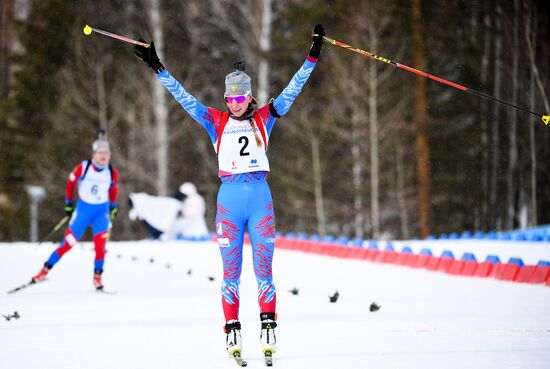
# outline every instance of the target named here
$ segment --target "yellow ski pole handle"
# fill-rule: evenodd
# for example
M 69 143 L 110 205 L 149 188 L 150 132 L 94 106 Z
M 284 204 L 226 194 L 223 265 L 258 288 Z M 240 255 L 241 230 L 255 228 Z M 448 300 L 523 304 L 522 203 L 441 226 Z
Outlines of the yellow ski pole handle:
M 84 25 L 86 26 L 83 29 L 83 33 L 87 36 L 91 34 L 93 32 L 97 33 L 113 38 L 126 42 L 141 46 L 148 48 L 150 45 L 146 43 L 139 41 L 137 41 L 127 37 L 119 35 L 92 27 L 88 25 Z
M 459 84 L 447 80 L 425 72 L 405 65 L 377 55 L 364 50 L 359 49 L 341 42 L 325 36 L 323 36 L 323 41 L 360 54 L 385 63 L 389 64 L 393 66 L 416 74 L 435 81 L 460 90 L 466 92 L 488 99 L 492 100 L 496 102 L 534 115 L 541 118 L 544 124 L 547 125 L 550 123 L 550 115 L 544 115 L 534 112 L 522 107 L 502 100 Z

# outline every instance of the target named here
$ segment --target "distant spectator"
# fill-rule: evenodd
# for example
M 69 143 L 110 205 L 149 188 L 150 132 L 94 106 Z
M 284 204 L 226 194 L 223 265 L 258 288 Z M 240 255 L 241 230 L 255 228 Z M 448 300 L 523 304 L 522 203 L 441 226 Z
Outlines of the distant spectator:
M 208 237 L 209 233 L 205 221 L 205 203 L 203 198 L 197 191 L 196 187 L 191 182 L 185 182 L 180 186 L 179 190 L 168 196 L 156 196 L 145 193 L 130 193 L 129 198 L 131 209 L 129 213 L 130 220 L 141 220 L 144 226 L 153 239 L 168 239 L 172 238 L 195 239 L 203 239 Z

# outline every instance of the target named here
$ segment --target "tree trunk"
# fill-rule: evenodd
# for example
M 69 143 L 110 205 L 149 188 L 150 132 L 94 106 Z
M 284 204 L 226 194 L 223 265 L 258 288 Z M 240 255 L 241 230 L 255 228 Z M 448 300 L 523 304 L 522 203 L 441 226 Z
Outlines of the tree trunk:
M 419 186 L 420 199 L 419 204 L 420 235 L 423 239 L 431 233 L 431 188 L 430 165 L 430 152 L 427 131 L 426 79 L 421 76 L 417 76 L 415 86 L 414 120 L 417 127 L 416 145 L 417 157 L 417 171 Z M 424 48 L 422 26 L 422 13 L 420 0 L 412 0 L 412 33 L 414 44 L 414 56 L 415 68 L 422 70 L 424 69 Z
M 377 95 L 378 87 L 377 64 L 372 61 L 369 64 L 368 82 L 369 90 L 369 110 L 370 162 L 371 166 L 370 170 L 371 176 L 371 210 L 372 232 L 372 238 L 377 239 L 380 235 L 380 223 L 379 200 L 379 171 L 378 136 L 378 116 Z M 377 42 L 378 40 L 375 27 L 370 27 L 369 32 L 372 50 L 378 50 Z
M 361 124 L 356 112 L 354 112 L 351 119 L 352 127 L 352 134 L 351 149 L 353 166 L 352 164 L 352 179 L 354 195 L 354 222 L 355 236 L 362 239 L 364 235 L 363 198 L 362 194 L 363 180 L 362 176 L 363 168 L 363 162 L 364 158 L 361 157 L 359 125 Z
M 258 73 L 258 95 L 257 95 L 259 106 L 263 105 L 267 103 L 269 98 L 269 74 L 270 76 L 269 64 L 265 56 L 271 51 L 271 37 L 272 13 L 272 0 L 263 0 L 263 9 L 261 26 L 260 41 L 259 40 L 260 48 L 260 59 Z
M 322 186 L 322 176 L 320 155 L 319 148 L 319 139 L 313 134 L 311 134 L 312 160 L 312 164 L 314 184 L 315 210 L 316 209 L 317 224 L 318 232 L 321 237 L 326 237 L 326 223 L 324 209 L 324 204 Z
M 400 221 L 401 239 L 409 239 L 410 235 L 408 224 L 409 222 L 406 204 L 405 195 L 405 171 L 403 163 L 403 152 L 400 139 L 396 136 L 395 143 L 396 169 L 396 194 L 399 212 Z
M 96 65 L 96 81 L 98 108 L 99 128 L 105 130 L 106 133 L 109 134 L 107 112 L 107 105 L 105 88 L 104 73 L 104 67 L 103 60 L 99 59 Z
M 482 99 L 480 102 L 481 106 L 481 119 L 480 123 L 481 137 L 481 212 L 480 228 L 487 229 L 489 226 L 488 217 L 489 219 L 489 161 L 490 149 L 488 143 L 488 102 Z M 483 86 L 487 86 L 490 54 L 491 38 L 492 27 L 491 26 L 490 8 L 486 5 L 483 19 L 484 29 L 484 39 L 483 54 L 481 64 L 480 78 Z
M 153 81 L 153 105 L 154 117 L 156 124 L 157 141 L 156 156 L 157 168 L 156 189 L 158 195 L 165 195 L 169 193 L 169 150 L 168 117 L 168 109 L 165 89 L 157 80 Z M 160 60 L 164 60 L 164 39 L 163 34 L 159 0 L 150 0 L 150 15 L 151 27 L 153 31 L 153 38 L 155 43 L 155 47 Z
M 518 157 L 517 136 L 517 109 L 512 109 L 510 113 L 509 140 L 509 163 L 507 181 L 507 229 L 514 229 L 516 204 L 516 177 Z M 517 105 L 518 96 L 517 92 L 518 88 L 518 75 L 519 53 L 519 17 L 520 13 L 519 0 L 514 0 L 514 18 L 513 23 L 512 59 L 512 84 L 511 88 L 512 92 L 512 103 Z
M 500 104 L 493 104 L 492 144 L 492 148 L 490 184 L 490 198 L 491 220 L 491 228 L 496 229 L 500 229 L 500 223 L 499 210 L 497 205 L 497 201 L 499 192 L 498 186 L 499 172 L 499 157 L 500 153 L 499 146 L 500 142 L 499 137 L 500 115 Z M 497 4 L 495 18 L 495 56 L 494 79 L 494 97 L 500 99 L 501 95 L 501 88 L 502 76 L 501 72 L 502 66 L 502 39 L 501 26 L 502 8 Z
M 529 109 L 535 112 L 536 104 L 536 66 L 535 62 L 536 58 L 535 52 L 536 48 L 536 37 L 537 13 L 529 6 L 525 3 L 527 8 L 526 11 L 525 35 L 530 64 L 529 99 Z M 530 162 L 530 209 L 528 219 L 528 226 L 534 226 L 538 224 L 537 217 L 537 158 L 536 151 L 535 124 L 539 123 L 534 120 L 529 126 L 529 140 Z

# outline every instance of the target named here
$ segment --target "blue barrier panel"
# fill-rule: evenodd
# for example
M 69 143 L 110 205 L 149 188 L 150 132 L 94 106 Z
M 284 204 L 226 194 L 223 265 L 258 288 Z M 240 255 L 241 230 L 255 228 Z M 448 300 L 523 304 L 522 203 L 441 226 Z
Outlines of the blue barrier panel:
M 347 245 L 348 243 L 348 238 L 345 236 L 341 236 L 337 238 L 336 243 L 344 245 Z
M 353 239 L 352 243 L 354 246 L 363 247 L 363 239 L 357 237 Z
M 296 237 L 294 233 L 290 232 L 286 234 L 286 238 L 288 238 L 292 239 Z
M 385 251 L 395 251 L 395 249 L 392 243 L 390 242 L 388 242 L 385 248 Z
M 442 258 L 450 258 L 454 259 L 454 253 L 453 255 L 452 251 L 448 250 L 444 250 L 441 255 Z
M 410 239 L 412 240 L 419 240 L 419 237 L 415 236 Z M 429 239 L 428 237 L 427 239 Z
M 426 240 L 434 240 L 437 238 L 433 235 L 430 235 L 426 237 Z M 413 238 L 418 240 L 418 237 Z
M 469 252 L 465 252 L 462 257 L 461 260 L 464 261 L 477 261 L 475 256 L 474 254 Z
M 321 238 L 318 234 L 314 234 L 310 236 L 310 240 L 313 241 L 317 242 L 321 240 Z
M 539 260 L 537 264 L 537 266 L 550 266 L 550 261 L 543 260 Z
M 443 240 L 448 239 L 448 235 L 446 233 L 442 233 L 441 235 L 440 233 L 439 239 Z
M 422 255 L 434 256 L 433 255 L 431 250 L 426 248 L 422 248 L 419 254 Z
M 527 239 L 527 238 L 526 234 L 522 232 L 520 232 L 512 234 L 512 240 L 519 241 L 526 241 Z
M 411 254 L 413 253 L 411 248 L 408 246 L 404 246 L 401 252 L 404 253 L 411 253 Z
M 454 240 L 458 239 L 459 238 L 457 233 L 452 233 L 449 235 L 449 239 Z
M 501 262 L 499 257 L 496 255 L 488 255 L 485 260 L 485 262 L 489 262 L 493 264 L 496 264 Z
M 330 235 L 328 235 L 323 238 L 323 242 L 328 242 L 326 243 L 334 242 L 335 240 L 334 236 Z
M 537 242 L 543 241 L 543 235 L 539 233 L 532 233 L 527 237 L 528 239 L 528 241 Z
M 303 233 L 299 233 L 297 236 L 298 239 L 301 240 L 307 240 L 308 238 L 307 234 Z
M 469 231 L 466 231 L 462 232 L 462 233 L 460 237 L 463 239 L 471 239 L 473 236 L 471 232 Z
M 498 239 L 498 235 L 496 231 L 491 231 L 486 234 L 486 238 L 493 240 L 494 240 Z
M 485 233 L 482 231 L 479 231 L 475 232 L 474 238 L 477 239 L 481 239 L 485 238 Z
M 498 234 L 497 239 L 502 240 L 512 240 L 512 236 L 510 232 L 503 232 Z
M 525 266 L 524 265 L 524 263 L 522 259 L 521 258 L 513 257 L 508 260 L 508 264 L 515 264 L 521 267 Z
M 378 250 L 378 248 L 377 241 L 375 240 L 370 240 L 369 243 L 368 247 L 369 249 Z

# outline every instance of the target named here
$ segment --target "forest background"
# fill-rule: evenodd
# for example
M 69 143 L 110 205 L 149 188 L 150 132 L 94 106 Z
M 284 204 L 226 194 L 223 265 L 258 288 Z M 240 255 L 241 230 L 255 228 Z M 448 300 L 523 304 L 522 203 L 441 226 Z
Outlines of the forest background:
M 253 81 L 253 92 L 261 105 L 279 94 L 306 57 L 311 42 L 310 33 L 316 23 L 324 24 L 327 36 L 543 114 L 549 114 L 550 58 L 550 3 L 543 0 L 470 1 L 452 0 L 277 0 L 131 0 L 125 1 L 1 0 L 0 13 L 0 241 L 29 240 L 29 206 L 28 185 L 44 186 L 47 194 L 39 207 L 39 233 L 44 236 L 64 214 L 63 201 L 66 178 L 76 164 L 89 158 L 98 127 L 105 129 L 112 147 L 112 164 L 120 170 L 119 213 L 112 232 L 113 239 L 139 239 L 145 235 L 141 226 L 128 220 L 128 193 L 139 191 L 163 196 L 177 189 L 182 182 L 193 181 L 207 201 L 207 222 L 212 230 L 218 182 L 216 155 L 205 131 L 189 117 L 134 54 L 132 45 L 99 35 L 83 36 L 84 24 L 131 37 L 154 41 L 162 62 L 190 93 L 206 105 L 223 110 L 224 78 L 236 60 L 244 60 Z M 288 114 L 277 122 L 270 140 L 271 186 L 275 204 L 278 231 L 341 235 L 350 237 L 407 239 L 446 232 L 504 230 L 550 223 L 550 128 L 534 116 L 448 87 L 366 57 L 325 43 L 318 65 Z

